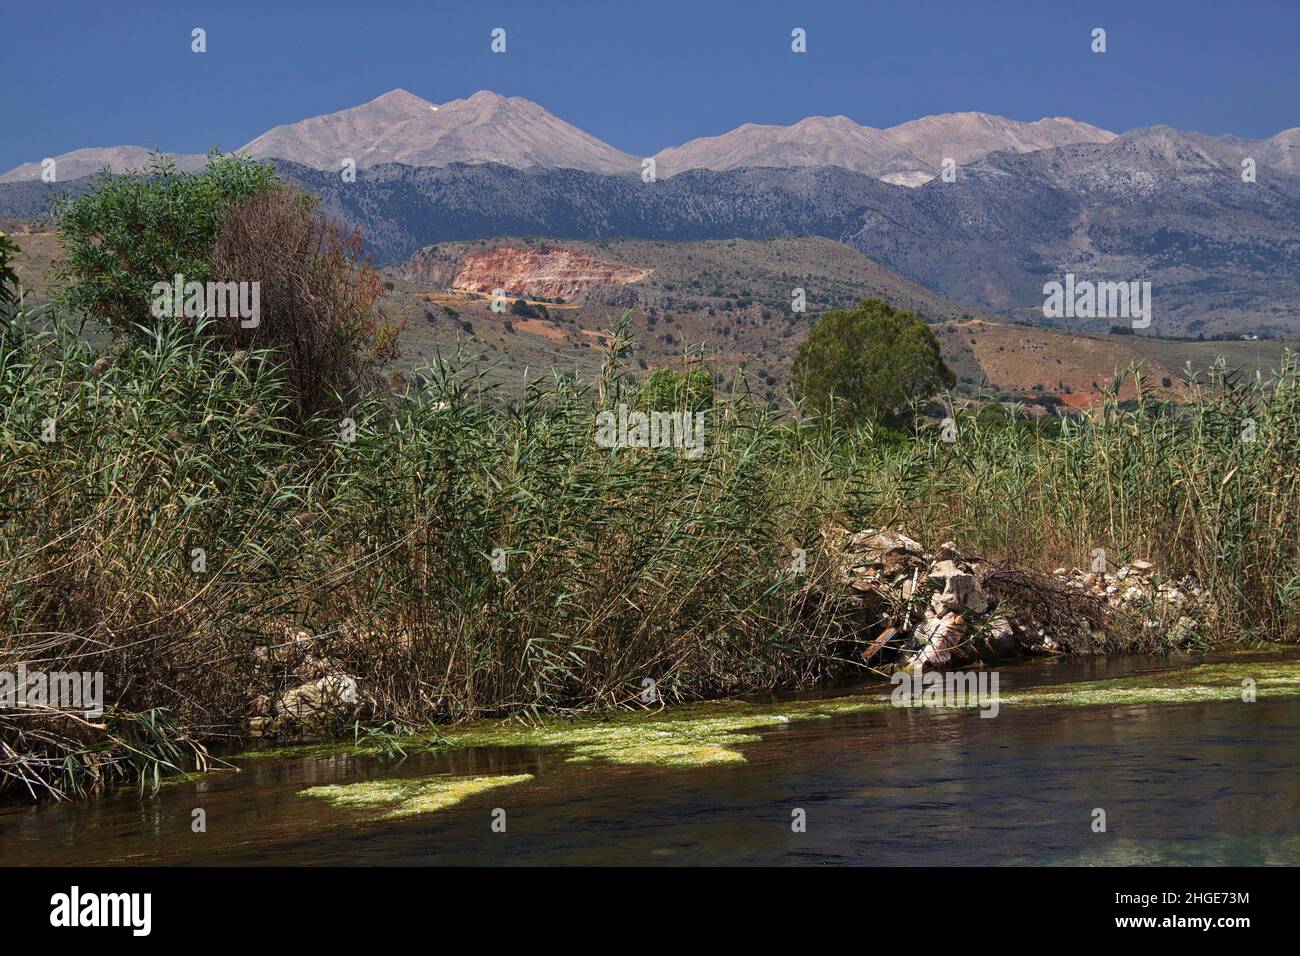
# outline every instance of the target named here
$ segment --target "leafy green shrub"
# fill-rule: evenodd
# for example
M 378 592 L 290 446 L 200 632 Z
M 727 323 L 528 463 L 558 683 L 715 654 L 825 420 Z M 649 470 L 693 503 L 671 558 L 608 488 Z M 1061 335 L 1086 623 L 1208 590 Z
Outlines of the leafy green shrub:
M 537 318 L 540 314 L 537 309 L 522 298 L 516 298 L 511 306 L 511 314 L 525 318 Z
M 643 411 L 668 411 L 672 410 L 699 411 L 710 409 L 714 403 L 714 387 L 712 375 L 704 368 L 696 367 L 684 372 L 663 368 L 655 369 L 639 386 L 636 393 L 636 407 Z
M 841 422 L 884 421 L 896 420 L 912 402 L 932 396 L 941 388 L 955 385 L 955 376 L 941 357 L 939 344 L 930 328 L 911 313 L 896 310 L 880 299 L 861 299 L 855 308 L 824 313 L 799 348 L 792 367 L 792 386 L 807 410 L 832 417 Z
M 62 233 L 65 253 L 62 275 L 68 280 L 62 303 L 69 310 L 95 319 L 114 330 L 127 331 L 135 324 L 152 325 L 152 289 L 157 282 L 170 282 L 177 273 L 189 281 L 206 281 L 210 274 L 212 256 L 226 215 L 247 198 L 275 184 L 274 169 L 241 157 L 213 155 L 204 169 L 196 173 L 179 173 L 169 161 L 157 160 L 147 174 L 99 177 L 90 193 L 58 200 L 53 210 Z
M 18 295 L 18 277 L 12 262 L 13 258 L 20 252 L 19 246 L 4 232 L 0 230 L 0 306 L 14 305 L 17 301 Z

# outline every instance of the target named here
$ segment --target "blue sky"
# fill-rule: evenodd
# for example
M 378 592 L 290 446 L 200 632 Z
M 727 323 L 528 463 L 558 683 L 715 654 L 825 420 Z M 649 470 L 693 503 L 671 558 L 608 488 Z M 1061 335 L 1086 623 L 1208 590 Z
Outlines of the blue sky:
M 48 4 L 3 0 L 0 39 L 6 77 L 0 85 L 0 170 L 80 147 L 131 144 L 185 152 L 238 147 L 271 126 L 358 104 L 398 86 L 438 103 L 486 88 L 531 99 L 621 149 L 640 155 L 749 122 L 786 124 L 809 115 L 843 115 L 881 128 L 929 113 L 980 110 L 1026 120 L 1063 114 L 1118 131 L 1157 124 L 1258 138 L 1300 124 L 1300 0 L 1261 0 L 1248 4 L 1184 0 L 1010 2 L 855 0 L 851 2 L 644 2 L 408 2 L 123 0 Z M 489 52 L 489 32 L 499 26 L 508 30 L 505 55 Z M 190 30 L 207 29 L 208 53 L 190 53 Z M 807 29 L 808 53 L 790 53 L 790 30 Z M 1107 53 L 1090 52 L 1090 31 L 1107 29 Z

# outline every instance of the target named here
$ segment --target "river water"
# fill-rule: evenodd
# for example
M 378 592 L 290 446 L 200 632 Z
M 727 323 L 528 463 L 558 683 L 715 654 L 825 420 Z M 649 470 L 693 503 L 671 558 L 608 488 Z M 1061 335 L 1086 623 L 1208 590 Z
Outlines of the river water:
M 1300 696 L 1236 703 L 1002 709 L 997 719 L 981 719 L 976 711 L 886 710 L 764 728 L 759 743 L 739 745 L 746 763 L 685 769 L 572 763 L 557 749 L 487 748 L 414 754 L 399 763 L 350 756 L 273 758 L 245 762 L 242 771 L 169 786 L 157 797 L 141 799 L 133 790 L 79 804 L 0 807 L 0 845 L 8 864 L 71 865 L 126 863 L 209 864 L 856 864 L 868 865 L 1147 864 L 1246 865 L 1300 863 Z M 297 792 L 312 785 L 449 772 L 457 774 L 534 774 L 531 781 L 473 796 L 455 807 L 416 817 L 374 823 Z M 1111 658 L 1017 664 L 1001 669 L 1001 690 L 1113 677 L 1204 663 L 1207 659 Z M 196 807 L 206 811 L 207 832 L 194 833 L 191 825 Z M 493 809 L 506 810 L 506 832 L 491 830 Z M 1092 831 L 1095 808 L 1106 813 L 1106 833 Z M 806 814 L 806 832 L 792 832 L 793 810 Z

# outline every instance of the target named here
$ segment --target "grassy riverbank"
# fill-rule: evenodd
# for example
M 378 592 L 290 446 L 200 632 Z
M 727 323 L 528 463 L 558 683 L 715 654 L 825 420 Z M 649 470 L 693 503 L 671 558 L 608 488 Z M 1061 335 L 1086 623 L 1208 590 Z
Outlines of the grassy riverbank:
M 808 581 L 824 581 L 832 559 L 818 547 L 827 525 L 894 527 L 1041 567 L 1085 563 L 1099 546 L 1117 561 L 1139 556 L 1196 576 L 1213 595 L 1212 640 L 1296 640 L 1300 573 L 1300 394 L 1293 355 L 1274 381 L 1205 380 L 1192 404 L 1174 405 L 1141 386 L 1136 406 L 1110 404 L 1091 420 L 1063 423 L 1059 435 L 987 416 L 959 416 L 955 443 L 921 420 L 909 435 L 866 428 L 830 433 L 736 398 L 708 410 L 706 454 L 599 448 L 593 440 L 597 393 L 560 378 L 532 386 L 525 401 L 508 404 L 477 388 L 472 372 L 441 367 L 394 393 L 378 389 L 300 423 L 282 370 L 271 351 L 228 352 L 183 324 L 98 354 L 65 330 L 7 327 L 0 362 L 3 527 L 0 531 L 5 666 L 104 672 L 109 700 L 104 719 L 3 717 L 6 781 L 41 780 L 65 792 L 115 776 L 149 775 L 198 744 L 240 737 L 253 694 L 274 692 L 277 678 L 256 651 L 300 624 L 327 644 L 330 658 L 357 678 L 372 720 L 412 725 L 523 711 L 563 713 L 635 702 L 647 677 L 669 701 L 808 684 L 855 667 L 849 604 L 803 599 Z M 614 365 L 601 385 L 606 406 L 634 396 L 632 382 Z M 807 571 L 789 575 L 794 548 L 807 550 Z M 46 420 L 57 422 L 54 441 L 41 440 Z

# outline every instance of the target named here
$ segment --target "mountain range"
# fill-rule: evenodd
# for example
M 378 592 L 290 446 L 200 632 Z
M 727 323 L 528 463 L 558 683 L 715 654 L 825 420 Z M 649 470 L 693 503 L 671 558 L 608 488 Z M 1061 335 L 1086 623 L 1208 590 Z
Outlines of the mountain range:
M 847 243 L 906 277 L 965 305 L 1042 322 L 1043 285 L 1069 273 L 1099 281 L 1152 282 L 1155 334 L 1300 335 L 1300 127 L 1260 141 L 1155 127 L 1114 134 L 1075 120 L 1056 118 L 1024 123 L 979 113 L 945 114 L 878 130 L 838 117 L 813 117 L 787 127 L 752 125 L 664 150 L 654 156 L 659 181 L 643 181 L 641 159 L 603 143 L 526 100 L 486 92 L 437 105 L 398 89 L 364 105 L 268 130 L 240 151 L 275 163 L 281 174 L 322 197 L 325 212 L 361 230 L 379 262 L 398 262 L 431 243 L 513 236 L 687 240 L 819 236 Z M 43 213 L 52 195 L 88 189 L 86 175 L 104 162 L 117 172 L 146 165 L 148 153 L 132 146 L 79 151 L 58 158 L 59 183 L 39 182 L 40 164 L 29 164 L 0 177 L 0 214 L 31 219 Z M 1107 318 L 1051 320 L 1072 329 L 1105 330 Z M 351 157 L 359 170 L 354 183 L 339 175 L 341 162 Z M 959 165 L 952 177 L 935 176 L 949 156 Z M 202 163 L 202 156 L 175 156 L 182 169 Z
M 748 124 L 720 136 L 695 139 L 656 154 L 657 171 L 665 175 L 698 168 L 718 170 L 747 167 L 831 166 L 862 172 L 896 185 L 917 186 L 938 176 L 945 158 L 961 166 L 998 150 L 1024 152 L 1083 142 L 1107 143 L 1116 137 L 1113 133 L 1069 118 L 1055 118 L 1026 123 L 982 113 L 968 112 L 926 117 L 883 130 L 857 124 L 844 116 L 808 118 L 788 127 Z
M 642 158 L 619 150 L 564 121 L 529 100 L 482 90 L 467 98 L 436 104 L 398 88 L 365 104 L 271 128 L 236 151 L 260 159 L 281 159 L 319 170 L 338 171 L 346 158 L 362 168 L 391 163 L 415 166 L 494 163 L 515 167 L 568 168 L 610 174 L 641 171 Z M 947 156 L 962 165 L 998 150 L 1028 151 L 1081 142 L 1109 142 L 1115 134 L 1076 120 L 1057 118 L 1028 123 L 971 111 L 927 117 L 884 130 L 858 124 L 844 116 L 807 118 L 789 126 L 746 124 L 722 135 L 698 138 L 655 154 L 656 175 L 669 176 L 691 169 L 723 170 L 742 167 L 834 166 L 868 174 L 896 184 L 914 186 L 935 177 Z M 55 157 L 58 179 L 71 180 L 108 168 L 115 174 L 145 168 L 150 163 L 150 151 L 136 145 L 80 149 Z M 40 180 L 42 165 L 33 161 L 0 175 L 0 183 Z M 201 166 L 206 157 L 199 154 L 168 154 L 181 170 Z

